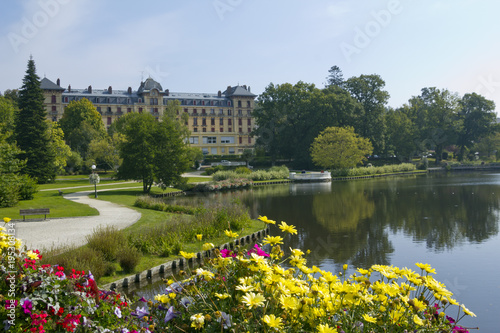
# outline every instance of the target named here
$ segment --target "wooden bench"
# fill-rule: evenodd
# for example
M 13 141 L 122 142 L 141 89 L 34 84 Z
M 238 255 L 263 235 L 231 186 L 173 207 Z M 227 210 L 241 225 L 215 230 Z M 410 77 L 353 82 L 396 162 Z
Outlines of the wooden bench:
M 50 209 L 48 208 L 41 208 L 37 209 L 21 209 L 19 214 L 23 216 L 23 220 L 25 220 L 25 216 L 28 215 L 43 215 L 45 216 L 44 219 L 46 219 L 46 214 L 50 214 Z

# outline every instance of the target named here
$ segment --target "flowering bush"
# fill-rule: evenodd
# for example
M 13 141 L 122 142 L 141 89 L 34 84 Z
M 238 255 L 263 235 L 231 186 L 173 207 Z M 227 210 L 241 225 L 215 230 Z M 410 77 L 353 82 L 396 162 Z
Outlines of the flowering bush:
M 197 184 L 193 189 L 193 191 L 198 192 L 207 192 L 220 190 L 241 188 L 250 186 L 254 185 L 252 181 L 244 178 L 237 178 L 235 179 L 227 179 L 219 181 L 216 181 L 212 183 L 205 183 Z
M 433 332 L 469 332 L 456 324 L 465 315 L 476 316 L 452 297 L 452 293 L 432 276 L 436 271 L 427 264 L 416 263 L 420 274 L 408 268 L 375 265 L 368 269 L 358 268 L 355 274 L 346 277 L 347 264 L 337 276 L 314 266 L 307 267 L 306 254 L 299 249 L 290 249 L 290 255 L 286 259 L 282 248 L 283 236 L 268 236 L 248 250 L 239 247 L 232 250 L 215 251 L 216 255 L 196 270 L 187 272 L 184 280 L 177 282 L 169 280 L 165 292 L 148 301 L 142 297 L 134 312 L 123 296 L 115 292 L 99 290 L 91 274 L 77 271 L 65 272 L 63 267 L 40 264 L 41 256 L 38 251 L 22 251 L 20 241 L 8 233 L 10 229 L 0 228 L 0 319 L 5 329 L 14 332 L 143 332 L 191 331 L 218 332 L 226 330 L 233 332 Z M 286 234 L 298 234 L 295 227 L 282 222 L 278 227 Z M 459 309 L 456 320 L 446 314 L 455 307 Z M 180 251 L 181 255 L 187 260 L 197 255 Z M 225 234 L 236 239 L 238 234 L 226 229 Z M 258 217 L 269 225 L 276 223 L 266 217 Z M 205 252 L 214 246 L 210 242 L 203 245 Z M 199 242 L 203 235 L 195 235 Z M 8 228 L 10 219 L 4 219 Z
M 5 331 L 14 332 L 100 332 L 104 331 L 113 332 L 132 332 L 140 330 L 139 322 L 133 314 L 125 297 L 115 292 L 99 290 L 90 272 L 77 271 L 65 272 L 63 267 L 56 265 L 43 265 L 39 263 L 43 256 L 36 250 L 25 251 L 21 250 L 21 241 L 5 231 L 10 231 L 10 219 L 4 217 L 5 227 L 0 227 L 0 323 Z
M 432 276 L 435 272 L 429 265 L 418 263 L 420 274 L 409 268 L 399 268 L 391 266 L 375 265 L 368 269 L 358 269 L 354 275 L 346 276 L 347 265 L 343 266 L 344 271 L 336 275 L 314 266 L 310 268 L 306 266 L 306 254 L 299 249 L 291 249 L 291 254 L 285 259 L 280 245 L 284 239 L 280 236 L 267 236 L 263 241 L 263 245 L 269 245 L 271 251 L 266 254 L 258 244 L 250 252 L 242 249 L 216 251 L 216 256 L 208 260 L 207 265 L 192 272 L 181 282 L 170 280 L 164 294 L 157 295 L 147 310 L 143 309 L 149 316 L 149 322 L 164 331 L 190 331 L 219 332 L 228 329 L 234 332 L 273 332 L 277 331 L 302 332 L 468 332 L 455 324 L 455 320 L 445 314 L 454 306 L 458 307 L 459 319 L 465 315 L 475 316 L 472 312 L 452 298 L 452 293 Z M 279 226 L 284 233 L 297 234 L 296 228 L 283 222 Z M 266 217 L 259 218 L 267 223 L 276 223 Z

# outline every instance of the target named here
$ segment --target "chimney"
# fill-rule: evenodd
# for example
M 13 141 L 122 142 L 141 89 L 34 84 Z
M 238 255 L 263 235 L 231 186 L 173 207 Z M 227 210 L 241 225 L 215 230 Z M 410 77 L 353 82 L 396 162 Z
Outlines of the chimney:
M 60 79 L 58 78 L 56 82 L 57 85 L 60 86 Z
M 243 85 L 243 87 L 246 91 L 247 90 L 247 86 L 245 85 Z
M 90 84 L 88 88 L 88 93 L 92 93 L 92 87 Z
M 132 94 L 132 90 L 131 87 L 128 87 L 127 93 L 130 95 Z
M 231 94 L 231 90 L 232 90 L 231 86 L 228 86 L 227 88 L 226 95 L 227 95 Z
M 219 90 L 218 93 L 218 97 L 221 97 L 221 90 Z
M 109 86 L 108 89 L 108 94 L 112 94 L 112 86 Z
M 68 85 L 68 92 L 71 92 L 71 85 Z
M 248 92 L 251 92 L 250 86 L 248 86 Z
M 166 96 L 169 96 L 169 89 L 166 89 L 165 92 L 166 92 Z

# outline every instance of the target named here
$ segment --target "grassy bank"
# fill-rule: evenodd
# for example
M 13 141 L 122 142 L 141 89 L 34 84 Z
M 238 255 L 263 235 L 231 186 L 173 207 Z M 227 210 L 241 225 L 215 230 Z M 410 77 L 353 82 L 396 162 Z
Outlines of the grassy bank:
M 33 200 L 20 201 L 15 207 L 0 208 L 0 215 L 9 217 L 13 219 L 22 219 L 19 213 L 20 208 L 21 209 L 50 208 L 50 218 L 90 216 L 98 215 L 98 211 L 86 205 L 77 203 L 73 201 L 65 199 L 60 195 L 59 190 L 66 194 L 84 191 L 94 191 L 94 186 L 89 184 L 88 178 L 80 175 L 78 176 L 68 176 L 58 179 L 52 184 L 48 184 L 38 185 L 39 192 L 36 193 Z M 142 195 L 142 183 L 131 181 L 127 182 L 107 179 L 102 179 L 97 186 L 98 195 L 106 197 L 104 190 L 123 188 L 129 189 L 120 195 L 120 199 L 127 200 L 127 194 L 132 196 L 129 201 L 133 201 L 137 195 Z M 164 191 L 157 187 L 152 187 L 151 194 L 159 194 L 178 190 L 174 188 L 168 188 Z M 210 179 L 198 177 L 187 177 L 188 183 L 196 183 L 210 180 Z
M 99 229 L 87 238 L 88 244 L 79 248 L 66 248 L 52 249 L 45 254 L 44 263 L 54 264 L 58 263 L 69 269 L 91 270 L 101 285 L 109 283 L 135 273 L 140 272 L 178 258 L 179 251 L 198 252 L 202 250 L 202 245 L 206 242 L 212 243 L 216 246 L 225 243 L 230 239 L 224 233 L 224 229 L 230 229 L 241 235 L 247 235 L 266 228 L 262 222 L 250 219 L 246 210 L 242 205 L 230 204 L 225 206 L 199 207 L 194 215 L 169 213 L 134 206 L 135 201 L 141 193 L 138 189 L 106 191 L 100 194 L 99 199 L 117 203 L 139 211 L 141 215 L 141 219 L 133 225 L 123 230 Z M 202 242 L 196 239 L 197 234 L 203 234 Z

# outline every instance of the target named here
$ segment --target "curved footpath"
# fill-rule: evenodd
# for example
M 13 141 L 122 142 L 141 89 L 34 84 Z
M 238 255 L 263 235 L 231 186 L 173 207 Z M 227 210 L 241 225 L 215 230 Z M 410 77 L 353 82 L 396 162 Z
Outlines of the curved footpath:
M 125 228 L 140 220 L 141 214 L 135 210 L 106 201 L 89 198 L 89 194 L 94 193 L 93 190 L 68 194 L 63 196 L 66 199 L 71 200 L 82 204 L 86 204 L 98 210 L 100 214 L 96 216 L 65 218 L 48 218 L 45 220 L 36 220 L 16 221 L 16 237 L 22 239 L 23 243 L 27 245 L 29 249 L 48 249 L 54 246 L 58 247 L 66 245 L 73 245 L 80 246 L 86 244 L 86 236 L 92 233 L 95 228 L 102 226 L 113 226 L 119 229 Z

